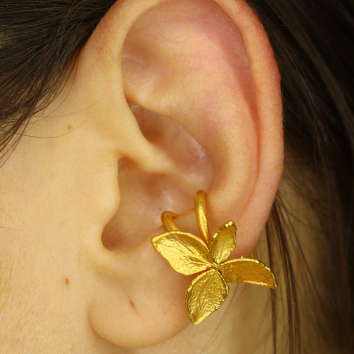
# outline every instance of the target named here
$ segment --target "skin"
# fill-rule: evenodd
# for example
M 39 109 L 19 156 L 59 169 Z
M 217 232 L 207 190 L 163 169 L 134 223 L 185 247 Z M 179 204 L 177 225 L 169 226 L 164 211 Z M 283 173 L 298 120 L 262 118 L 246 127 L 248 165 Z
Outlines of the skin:
M 1 353 L 199 353 L 267 352 L 272 346 L 269 290 L 255 286 L 230 284 L 230 297 L 219 311 L 197 327 L 190 324 L 184 308 L 185 291 L 193 278 L 175 273 L 168 264 L 150 245 L 150 238 L 164 231 L 159 220 L 162 210 L 181 212 L 192 208 L 195 190 L 204 189 L 208 194 L 208 213 L 212 232 L 227 220 L 234 220 L 238 228 L 236 249 L 230 258 L 248 256 L 256 246 L 260 259 L 267 262 L 264 246 L 264 227 L 283 173 L 283 144 L 282 109 L 279 72 L 264 30 L 257 17 L 243 0 L 234 1 L 174 0 L 168 2 L 156 1 L 122 1 L 110 9 L 80 53 L 74 70 L 61 94 L 45 111 L 32 118 L 26 132 L 0 172 L 1 198 L 0 230 L 1 268 L 0 297 L 0 331 Z M 181 229 L 198 234 L 194 215 L 187 215 L 178 221 Z

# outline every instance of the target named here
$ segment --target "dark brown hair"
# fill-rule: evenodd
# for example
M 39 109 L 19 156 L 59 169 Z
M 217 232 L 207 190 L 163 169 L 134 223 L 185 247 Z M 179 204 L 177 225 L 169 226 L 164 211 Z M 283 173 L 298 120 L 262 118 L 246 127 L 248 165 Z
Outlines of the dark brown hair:
M 282 77 L 286 155 L 291 156 L 296 169 L 291 178 L 292 186 L 315 210 L 320 222 L 321 236 L 317 252 L 324 251 L 327 258 L 322 262 L 324 290 L 319 291 L 316 276 L 309 271 L 302 247 L 290 217 L 291 210 L 282 202 L 281 192 L 277 195 L 267 226 L 268 247 L 271 267 L 282 267 L 287 298 L 287 317 L 288 353 L 304 353 L 301 336 L 302 316 L 299 312 L 305 299 L 298 296 L 298 283 L 306 283 L 311 293 L 316 294 L 324 309 L 320 316 L 315 315 L 314 329 L 323 342 L 323 353 L 352 353 L 354 344 L 353 332 L 354 324 L 354 267 L 353 206 L 354 108 L 353 98 L 354 88 L 354 2 L 350 0 L 248 0 L 249 4 L 259 16 L 269 36 Z M 113 4 L 115 0 L 0 0 L 0 151 L 3 159 L 18 140 L 31 116 L 46 107 L 59 92 L 71 70 L 71 63 L 100 20 Z M 276 295 L 272 292 L 274 353 L 277 351 Z

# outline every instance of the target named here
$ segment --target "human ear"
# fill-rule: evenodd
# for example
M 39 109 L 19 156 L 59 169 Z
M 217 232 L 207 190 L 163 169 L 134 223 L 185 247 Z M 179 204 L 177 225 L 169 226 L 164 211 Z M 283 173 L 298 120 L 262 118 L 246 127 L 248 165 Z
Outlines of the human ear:
M 238 228 L 236 249 L 231 257 L 249 256 L 256 245 L 267 219 L 282 175 L 283 163 L 282 107 L 279 72 L 265 31 L 258 18 L 245 1 L 210 0 L 132 1 L 117 2 L 104 17 L 79 55 L 76 74 L 71 90 L 71 99 L 83 107 L 91 107 L 85 114 L 90 115 L 89 129 L 101 139 L 116 159 L 110 169 L 118 168 L 119 187 L 103 189 L 108 200 L 90 222 L 94 230 L 82 239 L 82 260 L 86 265 L 87 308 L 90 324 L 95 333 L 106 340 L 122 347 L 145 347 L 161 342 L 175 335 L 188 325 L 189 321 L 184 308 L 184 297 L 191 278 L 175 273 L 164 259 L 151 247 L 150 237 L 162 232 L 158 219 L 163 210 L 184 211 L 193 207 L 193 197 L 196 190 L 203 189 L 208 193 L 207 200 L 209 222 L 212 233 L 225 221 L 233 220 Z M 197 226 L 192 214 L 179 220 L 180 228 L 197 234 Z

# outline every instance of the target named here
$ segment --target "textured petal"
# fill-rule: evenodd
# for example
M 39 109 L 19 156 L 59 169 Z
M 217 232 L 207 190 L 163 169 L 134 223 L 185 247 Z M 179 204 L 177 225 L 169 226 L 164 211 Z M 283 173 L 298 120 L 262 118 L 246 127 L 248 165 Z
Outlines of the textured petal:
M 185 275 L 194 274 L 205 270 L 210 267 L 213 262 L 208 250 L 203 241 L 191 234 L 180 231 L 171 231 L 154 237 L 150 240 L 153 246 L 170 264 L 174 270 Z
M 277 288 L 277 283 L 275 277 L 270 268 L 269 268 L 260 261 L 253 259 L 240 258 L 242 259 L 236 259 L 223 263 L 219 268 L 226 282 L 239 283 L 249 283 L 268 287 L 273 289 Z
M 210 252 L 215 262 L 219 264 L 227 259 L 232 251 L 236 248 L 236 225 L 231 221 L 219 228 L 217 232 L 213 235 L 210 246 Z
M 187 291 L 185 300 L 187 312 L 190 319 L 193 324 L 199 324 L 208 316 L 220 307 L 227 297 L 229 291 L 228 286 L 219 272 L 215 269 L 211 269 L 195 278 L 191 284 Z

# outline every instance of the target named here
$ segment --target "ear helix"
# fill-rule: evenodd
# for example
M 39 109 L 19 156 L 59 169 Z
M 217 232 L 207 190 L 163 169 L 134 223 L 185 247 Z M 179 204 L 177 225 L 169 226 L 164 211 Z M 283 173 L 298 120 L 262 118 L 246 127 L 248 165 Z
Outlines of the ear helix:
M 273 271 L 260 261 L 252 258 L 242 258 L 226 261 L 229 256 L 236 246 L 236 226 L 232 221 L 228 221 L 219 228 L 214 235 L 210 237 L 206 213 L 206 193 L 200 189 L 195 195 L 195 212 L 198 225 L 202 238 L 180 230 L 174 220 L 193 211 L 193 209 L 179 215 L 169 211 L 162 212 L 161 220 L 168 232 L 155 236 L 150 240 L 153 246 L 169 263 L 176 272 L 187 275 L 203 272 L 195 278 L 186 292 L 185 303 L 188 316 L 193 324 L 198 324 L 220 307 L 227 297 L 229 292 L 227 282 L 238 283 L 249 283 L 263 286 L 274 289 L 278 287 Z

